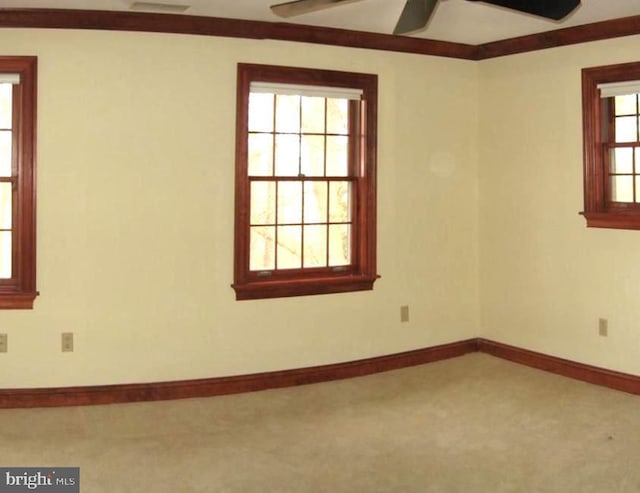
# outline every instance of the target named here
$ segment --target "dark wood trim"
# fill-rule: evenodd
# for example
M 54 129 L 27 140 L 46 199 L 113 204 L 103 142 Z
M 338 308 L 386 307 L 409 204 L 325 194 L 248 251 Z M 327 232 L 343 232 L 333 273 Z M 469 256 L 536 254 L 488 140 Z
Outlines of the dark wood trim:
M 231 287 L 236 291 L 236 300 L 242 300 L 337 293 L 371 290 L 375 281 L 380 277 L 376 270 L 376 213 L 377 121 L 378 75 L 371 74 L 268 65 L 239 63 L 237 69 L 235 191 L 234 250 L 234 281 Z M 250 178 L 248 174 L 248 122 L 250 87 L 253 81 L 352 88 L 362 90 L 362 100 L 351 103 L 351 115 L 357 113 L 361 119 L 358 123 L 358 159 L 362 159 L 360 166 L 350 165 L 358 173 L 338 178 L 350 180 L 355 188 L 354 199 L 356 211 L 352 225 L 353 256 L 347 270 L 335 272 L 328 266 L 320 269 L 274 269 L 267 278 L 260 278 L 257 273 L 250 270 Z M 355 141 L 354 127 L 349 130 L 351 144 Z
M 0 309 L 32 309 L 37 294 L 36 285 L 36 158 L 37 108 L 37 56 L 0 56 L 0 71 L 7 73 L 16 73 L 20 75 L 20 83 L 14 86 L 13 130 L 14 134 L 14 159 L 12 177 L 14 183 L 13 228 L 13 246 L 12 277 L 0 283 Z
M 620 229 L 635 230 L 640 230 L 640 215 L 637 211 L 634 213 L 614 212 L 585 212 L 580 213 L 585 217 L 587 227 L 596 228 Z
M 618 82 L 636 80 L 640 77 L 640 62 L 628 63 L 586 68 L 582 69 L 582 107 L 583 129 L 583 152 L 584 210 L 581 214 L 585 217 L 588 227 L 620 229 L 640 229 L 640 211 L 633 203 L 626 207 L 622 207 L 623 203 L 617 205 L 609 200 L 608 177 L 607 161 L 604 155 L 604 146 L 602 134 L 602 106 L 598 85 L 603 83 Z
M 40 294 L 36 291 L 28 292 L 13 292 L 7 290 L 3 291 L 0 291 L 0 309 L 33 309 L 34 304 L 36 297 Z
M 477 338 L 401 353 L 349 362 L 297 369 L 245 375 L 170 382 L 79 387 L 23 389 L 10 389 L 0 390 L 0 409 L 15 408 L 50 407 L 109 404 L 131 402 L 152 401 L 217 396 L 310 384 L 357 377 L 439 361 L 475 352 L 480 352 L 510 361 L 578 380 L 634 394 L 640 394 L 640 376 L 618 372 L 528 350 L 481 338 Z
M 302 274 L 299 279 L 285 279 L 262 282 L 258 281 L 241 284 L 235 282 L 232 286 L 236 293 L 236 300 L 251 300 L 287 297 L 342 293 L 373 290 L 374 283 L 380 276 L 369 277 L 356 275 L 329 277 L 318 277 L 304 278 Z
M 27 389 L 12 389 L 0 390 L 0 408 L 20 408 L 107 404 L 129 402 L 166 400 L 212 396 L 257 391 L 357 377 L 397 369 L 448 359 L 477 351 L 477 343 L 474 339 L 439 346 L 350 362 L 326 365 L 306 368 L 237 376 L 171 382 L 81 387 Z
M 490 355 L 538 369 L 609 388 L 635 394 L 640 394 L 640 376 L 613 371 L 568 360 L 480 338 L 477 342 L 479 351 Z
M 198 16 L 117 11 L 58 9 L 0 9 L 0 27 L 22 28 L 78 29 L 153 32 L 187 34 L 254 39 L 265 39 L 291 41 L 420 54 L 474 60 L 475 47 L 471 45 L 408 37 L 288 23 L 278 23 Z
M 640 34 L 640 16 L 633 16 L 624 18 L 610 20 L 561 29 L 477 45 L 475 60 L 481 60 L 562 46 Z
M 584 214 L 604 211 L 604 186 L 602 163 L 600 105 L 599 91 L 597 87 L 598 82 L 594 79 L 592 70 L 582 69 L 582 106 L 583 128 L 583 176 L 584 198 Z
M 419 54 L 471 60 L 480 60 L 556 47 L 593 41 L 640 34 L 640 16 L 635 16 L 572 27 L 477 45 L 473 45 L 418 38 L 287 23 L 278 23 L 198 16 L 119 11 L 82 10 L 66 9 L 0 9 L 0 27 L 17 28 L 78 29 L 155 32 L 257 39 L 269 39 Z

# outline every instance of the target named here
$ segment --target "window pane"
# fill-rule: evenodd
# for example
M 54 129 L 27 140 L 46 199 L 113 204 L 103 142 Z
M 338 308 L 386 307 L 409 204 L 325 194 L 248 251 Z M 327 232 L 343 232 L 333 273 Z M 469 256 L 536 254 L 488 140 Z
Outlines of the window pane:
M 332 134 L 340 134 L 344 135 L 348 134 L 348 113 L 349 101 L 345 99 L 327 99 L 327 133 Z
M 302 97 L 302 133 L 324 133 L 325 123 L 325 99 L 320 97 Z
M 251 182 L 251 192 L 250 203 L 251 201 L 250 222 L 252 225 L 265 224 L 275 224 L 276 190 L 275 182 Z
M 251 227 L 250 242 L 250 270 L 254 271 L 259 270 L 271 270 L 275 268 L 275 227 Z
M 636 203 L 640 203 L 640 176 L 635 176 L 636 192 L 635 201 Z
M 304 226 L 304 267 L 325 267 L 327 264 L 327 225 L 312 225 L 310 226 Z
M 302 222 L 302 182 L 280 182 L 278 185 L 278 202 L 277 209 L 278 213 L 277 224 L 298 224 Z
M 12 172 L 12 131 L 0 131 L 0 176 L 6 177 L 11 176 Z
M 327 142 L 326 171 L 327 176 L 348 176 L 348 137 L 336 136 L 327 136 Z
M 634 202 L 633 183 L 633 176 L 611 176 L 611 200 L 615 202 Z
M 636 147 L 635 149 L 634 147 L 635 153 L 635 173 L 639 173 L 640 175 L 640 147 Z
M 328 186 L 327 182 L 305 182 L 304 187 L 304 223 L 327 223 L 327 200 Z
M 276 155 L 275 172 L 276 176 L 299 176 L 300 152 L 300 140 L 298 135 L 276 135 Z
M 301 268 L 302 262 L 301 253 L 302 231 L 302 226 L 282 226 L 278 228 L 278 235 L 277 254 L 278 252 L 277 269 Z
M 238 300 L 330 293 L 371 289 L 376 275 L 376 201 L 375 156 L 366 151 L 376 148 L 376 128 L 378 111 L 377 91 L 378 75 L 243 63 L 237 66 L 237 103 L 240 119 L 237 123 L 235 188 L 236 194 L 234 221 L 234 288 Z M 609 150 L 617 146 L 640 147 L 640 143 L 614 144 L 613 98 L 607 98 L 609 140 L 599 139 L 598 157 L 603 158 L 602 148 L 607 148 L 606 160 L 610 161 Z M 605 195 L 601 185 L 613 174 L 600 168 L 600 194 Z M 351 100 L 340 88 L 362 94 L 361 101 Z M 266 89 L 262 82 L 277 84 L 275 89 Z M 250 94 L 262 90 L 270 91 L 271 95 Z M 606 188 L 606 198 L 610 198 L 610 189 Z M 14 179 L 0 177 L 0 182 Z M 324 86 L 328 91 L 316 92 Z
M 12 231 L 2 231 L 0 234 L 0 278 L 5 279 L 9 279 L 12 275 Z M 0 228 L 9 230 L 12 226 L 12 185 L 9 183 L 0 183 Z M 0 129 L 11 129 L 12 125 L 12 90 L 13 88 L 11 84 L 0 84 Z M 12 131 L 0 131 L 0 176 L 11 176 L 12 146 Z
M 0 183 L 0 229 L 12 229 L 12 183 Z
M 329 222 L 346 222 L 350 221 L 351 213 L 351 209 L 350 192 L 351 186 L 349 182 L 330 182 L 329 213 Z
M 0 278 L 4 279 L 8 279 L 12 277 L 12 233 L 8 231 L 2 231 L 0 234 Z
M 300 96 L 278 95 L 276 97 L 276 132 L 285 133 L 300 133 Z
M 249 116 L 248 127 L 250 132 L 273 132 L 274 94 L 255 93 L 251 93 L 249 97 Z
M 0 129 L 12 129 L 12 84 L 6 83 L 2 83 L 0 86 Z
M 636 116 L 630 117 L 616 117 L 615 122 L 615 142 L 633 142 L 637 141 L 638 137 L 638 131 L 637 124 L 638 120 Z
M 351 250 L 350 237 L 350 225 L 329 225 L 329 266 L 338 266 L 350 264 Z
M 637 99 L 635 94 L 629 95 L 615 96 L 615 115 L 632 115 L 637 114 Z
M 325 156 L 324 147 L 324 136 L 302 136 L 301 163 L 301 171 L 304 176 L 324 176 L 324 160 Z
M 248 161 L 248 172 L 249 176 L 273 176 L 273 136 L 268 134 L 249 134 Z
M 630 148 L 615 148 L 611 150 L 611 159 L 610 172 L 619 174 L 620 173 L 633 173 L 633 149 L 629 147 Z

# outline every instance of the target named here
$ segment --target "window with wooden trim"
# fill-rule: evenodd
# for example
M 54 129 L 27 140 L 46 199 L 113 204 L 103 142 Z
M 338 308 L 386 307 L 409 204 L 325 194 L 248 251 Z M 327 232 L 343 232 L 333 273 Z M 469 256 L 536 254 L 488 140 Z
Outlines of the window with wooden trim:
M 0 309 L 31 309 L 37 293 L 36 289 L 35 200 L 36 75 L 37 61 L 35 57 L 0 57 Z
M 613 204 L 640 204 L 640 143 L 638 119 L 639 115 L 638 104 L 639 88 L 630 88 L 634 93 L 615 95 L 602 98 L 603 110 L 603 130 L 606 134 L 603 145 L 603 157 L 605 161 L 605 188 L 608 192 L 607 200 Z
M 377 75 L 249 64 L 238 64 L 234 284 L 237 299 L 252 299 L 369 290 L 378 276 L 376 270 L 376 149 Z
M 585 207 L 583 213 L 589 227 L 629 229 L 640 229 L 640 63 L 628 63 L 586 69 L 582 70 L 583 94 L 584 165 L 584 191 Z

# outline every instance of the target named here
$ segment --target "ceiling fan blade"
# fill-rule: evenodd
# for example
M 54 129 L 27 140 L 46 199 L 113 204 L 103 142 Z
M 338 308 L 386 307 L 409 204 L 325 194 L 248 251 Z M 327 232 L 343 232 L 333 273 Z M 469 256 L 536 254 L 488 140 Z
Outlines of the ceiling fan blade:
M 393 32 L 393 35 L 406 34 L 423 29 L 426 25 L 438 1 L 439 0 L 407 0 L 400 17 Z
M 317 11 L 336 6 L 339 4 L 351 3 L 362 0 L 296 0 L 270 6 L 273 13 L 281 17 L 286 18 L 299 15 Z
M 468 0 L 471 1 L 482 1 L 485 3 L 491 4 L 550 19 L 557 20 L 561 20 L 577 8 L 580 4 L 580 0 Z

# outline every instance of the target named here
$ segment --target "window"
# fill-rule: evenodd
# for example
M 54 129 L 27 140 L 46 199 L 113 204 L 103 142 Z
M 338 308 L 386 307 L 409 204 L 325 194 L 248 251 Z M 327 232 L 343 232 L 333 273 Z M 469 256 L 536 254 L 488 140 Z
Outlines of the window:
M 35 166 L 36 68 L 37 62 L 35 57 L 0 57 L 0 308 L 32 308 L 36 296 L 35 207 Z
M 376 268 L 376 153 L 377 75 L 246 64 L 238 64 L 234 285 L 237 299 L 251 299 L 370 290 L 377 277 Z
M 582 69 L 583 90 L 584 168 L 585 206 L 583 213 L 589 227 L 640 229 L 640 62 Z

